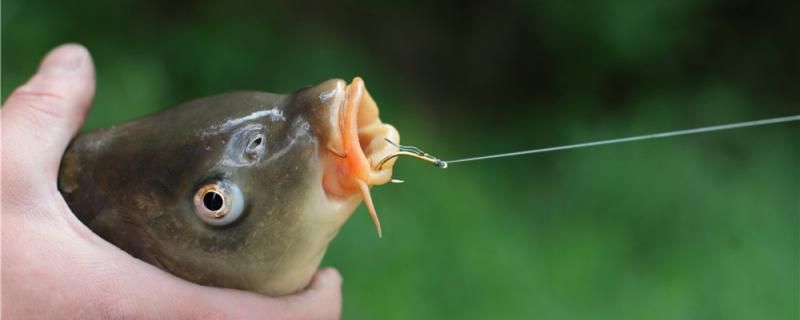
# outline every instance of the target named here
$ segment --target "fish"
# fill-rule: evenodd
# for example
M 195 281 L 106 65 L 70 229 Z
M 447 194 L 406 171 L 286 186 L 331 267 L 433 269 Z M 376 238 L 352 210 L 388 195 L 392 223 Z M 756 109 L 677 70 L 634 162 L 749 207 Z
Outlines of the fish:
M 203 285 L 247 290 L 271 296 L 294 294 L 308 286 L 330 242 L 363 200 L 381 236 L 381 226 L 370 195 L 370 188 L 391 181 L 394 158 L 376 169 L 375 164 L 398 150 L 391 142 L 400 142 L 397 128 L 381 121 L 378 108 L 361 78 L 355 77 L 349 85 L 342 79 L 332 79 L 285 95 L 254 91 L 236 91 L 196 99 L 140 119 L 77 135 L 65 152 L 59 169 L 58 188 L 69 206 L 79 219 L 98 235 L 135 257 L 186 280 Z

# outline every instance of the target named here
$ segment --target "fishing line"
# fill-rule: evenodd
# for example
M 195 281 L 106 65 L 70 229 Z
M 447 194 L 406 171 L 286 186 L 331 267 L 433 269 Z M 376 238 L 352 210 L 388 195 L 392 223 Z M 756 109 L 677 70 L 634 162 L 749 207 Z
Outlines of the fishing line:
M 441 161 L 445 163 L 444 168 L 447 164 L 492 159 L 542 153 L 564 150 L 590 147 L 654 139 L 671 137 L 710 132 L 735 129 L 781 123 L 796 121 L 800 121 L 800 115 L 789 116 L 766 119 L 712 126 L 674 131 L 641 135 L 636 136 L 591 142 L 558 146 L 506 153 L 487 155 L 460 159 L 445 161 Z

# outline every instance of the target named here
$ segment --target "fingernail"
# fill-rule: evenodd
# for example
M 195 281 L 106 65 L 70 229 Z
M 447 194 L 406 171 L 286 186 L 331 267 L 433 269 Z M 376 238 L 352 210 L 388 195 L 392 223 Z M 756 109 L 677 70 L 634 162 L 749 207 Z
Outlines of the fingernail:
M 84 59 L 88 54 L 86 49 L 79 45 L 69 44 L 67 45 L 63 45 L 51 51 L 43 61 L 40 67 L 40 72 L 45 73 L 69 73 L 79 69 Z

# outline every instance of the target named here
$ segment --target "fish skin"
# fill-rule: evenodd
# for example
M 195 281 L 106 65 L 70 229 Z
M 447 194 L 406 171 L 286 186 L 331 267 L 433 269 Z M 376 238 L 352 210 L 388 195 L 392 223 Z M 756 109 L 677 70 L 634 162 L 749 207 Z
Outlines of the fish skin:
M 326 194 L 322 184 L 326 146 L 335 145 L 332 135 L 340 101 L 332 98 L 332 94 L 343 87 L 344 81 L 335 79 L 285 95 L 250 91 L 232 92 L 194 100 L 145 118 L 79 135 L 65 152 L 59 172 L 59 189 L 77 217 L 100 236 L 134 256 L 187 280 L 200 284 L 248 290 L 274 296 L 290 294 L 306 287 L 317 268 L 329 243 L 362 200 L 360 194 L 332 198 Z M 199 186 L 220 179 L 234 182 L 242 191 L 246 204 L 242 216 L 230 225 L 219 227 L 203 223 L 194 212 L 193 198 Z M 262 151 L 246 152 L 247 145 L 259 134 L 265 146 Z

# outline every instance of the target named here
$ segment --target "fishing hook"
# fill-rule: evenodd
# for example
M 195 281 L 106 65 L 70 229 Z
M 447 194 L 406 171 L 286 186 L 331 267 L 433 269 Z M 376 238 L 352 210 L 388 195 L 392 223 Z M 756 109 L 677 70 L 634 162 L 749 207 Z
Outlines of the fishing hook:
M 447 168 L 448 164 L 444 161 L 434 156 L 427 153 L 416 147 L 412 146 L 405 146 L 395 143 L 387 138 L 385 140 L 392 145 L 398 148 L 398 151 L 391 154 L 385 157 L 378 162 L 375 166 L 376 170 L 381 170 L 384 164 L 390 160 L 397 157 L 402 156 L 407 156 L 415 158 L 431 163 L 435 166 L 441 168 Z

